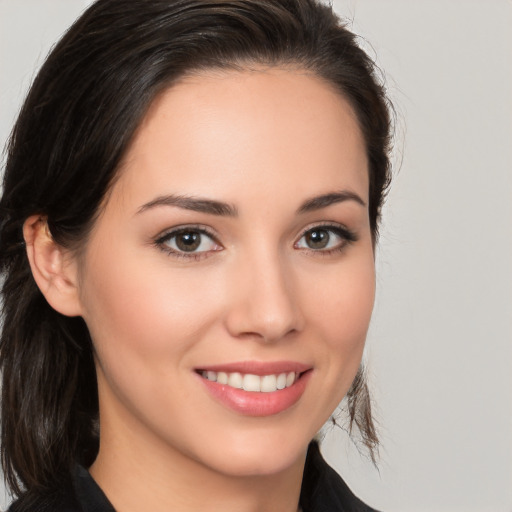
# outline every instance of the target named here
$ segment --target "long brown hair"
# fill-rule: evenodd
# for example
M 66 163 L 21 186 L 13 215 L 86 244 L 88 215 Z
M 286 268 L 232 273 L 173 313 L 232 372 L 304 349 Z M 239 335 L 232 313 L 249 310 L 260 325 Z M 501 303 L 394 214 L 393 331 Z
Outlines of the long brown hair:
M 37 495 L 62 486 L 76 463 L 89 467 L 98 451 L 98 398 L 91 339 L 83 319 L 62 316 L 48 305 L 31 275 L 22 236 L 22 224 L 32 214 L 45 216 L 52 236 L 61 246 L 78 248 L 85 241 L 107 191 L 115 179 L 120 162 L 146 110 L 157 95 L 187 73 L 209 68 L 240 69 L 250 64 L 291 65 L 308 70 L 331 84 L 351 103 L 364 136 L 369 165 L 369 211 L 372 232 L 376 240 L 381 208 L 390 179 L 390 107 L 373 62 L 359 47 L 356 38 L 328 7 L 312 0 L 99 0 L 87 9 L 52 50 L 31 88 L 9 140 L 0 211 L 0 269 L 3 275 L 3 328 L 0 340 L 0 361 L 2 377 L 1 459 L 6 480 L 14 494 Z M 377 443 L 366 384 L 360 371 L 348 396 L 351 423 L 357 424 L 372 455 Z

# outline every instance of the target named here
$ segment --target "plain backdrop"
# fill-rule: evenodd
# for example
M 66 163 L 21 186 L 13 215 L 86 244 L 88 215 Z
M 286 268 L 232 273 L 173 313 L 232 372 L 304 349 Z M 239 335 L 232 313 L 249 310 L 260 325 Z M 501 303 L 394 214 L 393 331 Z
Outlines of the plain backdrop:
M 378 294 L 367 347 L 367 360 L 382 440 L 381 457 L 378 471 L 339 428 L 332 429 L 322 447 L 328 460 L 338 469 L 354 491 L 375 508 L 396 512 L 512 512 L 512 29 L 512 1 L 503 0 L 335 0 L 334 7 L 362 38 L 362 43 L 385 71 L 387 87 L 397 109 L 397 138 L 394 158 L 396 176 L 385 213 L 378 255 Z M 27 87 L 52 44 L 90 2 L 83 0 L 0 0 L 0 142 L 3 146 Z

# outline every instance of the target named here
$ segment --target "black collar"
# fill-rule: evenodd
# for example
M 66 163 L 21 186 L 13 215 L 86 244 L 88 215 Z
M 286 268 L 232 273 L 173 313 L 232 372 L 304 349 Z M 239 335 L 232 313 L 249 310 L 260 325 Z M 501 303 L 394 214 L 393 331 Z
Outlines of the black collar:
M 300 506 L 303 512 L 377 512 L 361 501 L 353 494 L 343 480 L 325 461 L 322 456 L 317 442 L 313 441 L 309 446 L 305 466 L 300 497 Z M 73 486 L 45 496 L 36 496 L 32 493 L 28 493 L 10 507 L 8 512 L 115 512 L 114 508 L 88 471 L 81 466 L 77 466 L 73 474 Z
M 321 455 L 318 443 L 316 441 L 312 441 L 309 446 L 305 466 L 300 497 L 300 505 L 303 512 L 378 512 L 366 505 L 354 495 L 338 473 L 327 464 Z

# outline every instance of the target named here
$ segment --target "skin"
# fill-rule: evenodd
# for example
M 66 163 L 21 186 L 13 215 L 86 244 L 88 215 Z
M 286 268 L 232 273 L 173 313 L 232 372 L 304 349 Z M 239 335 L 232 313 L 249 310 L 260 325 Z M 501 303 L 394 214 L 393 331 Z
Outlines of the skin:
M 125 157 L 122 170 L 78 260 L 60 251 L 66 276 L 61 287 L 76 291 L 76 313 L 84 318 L 90 330 L 96 353 L 100 406 L 101 450 L 90 471 L 118 511 L 154 510 L 207 511 L 294 511 L 297 507 L 307 445 L 346 394 L 360 364 L 374 299 L 374 254 L 368 215 L 368 172 L 364 142 L 352 109 L 342 96 L 318 78 L 300 71 L 273 68 L 238 72 L 212 72 L 189 77 L 162 94 L 151 107 Z M 203 366 L 240 361 L 283 361 L 298 361 L 313 368 L 304 393 L 295 405 L 277 414 L 256 418 L 231 410 L 208 393 L 195 370 Z M 201 198 L 227 203 L 237 215 L 217 215 L 166 204 L 150 204 L 165 195 Z M 204 236 L 198 253 L 176 253 L 175 238 L 161 239 L 175 227 L 188 226 L 209 230 L 213 237 Z M 303 232 L 325 224 L 339 226 L 354 234 L 351 242 L 329 228 L 323 228 L 330 241 L 327 249 L 311 247 Z M 298 211 L 310 198 L 343 191 L 358 196 L 303 211 Z M 39 231 L 35 223 L 25 229 L 29 243 Z

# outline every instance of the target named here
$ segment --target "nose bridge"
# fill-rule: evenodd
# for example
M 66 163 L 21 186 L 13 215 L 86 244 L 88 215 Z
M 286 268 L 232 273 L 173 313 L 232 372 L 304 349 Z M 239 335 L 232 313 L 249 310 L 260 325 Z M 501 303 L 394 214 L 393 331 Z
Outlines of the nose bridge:
M 298 298 L 294 293 L 294 279 L 293 270 L 278 248 L 260 245 L 244 257 L 241 257 L 238 265 L 237 278 L 234 284 L 236 290 L 228 317 L 228 328 L 234 336 L 251 335 L 268 342 L 277 340 L 294 331 L 302 329 L 302 319 Z

